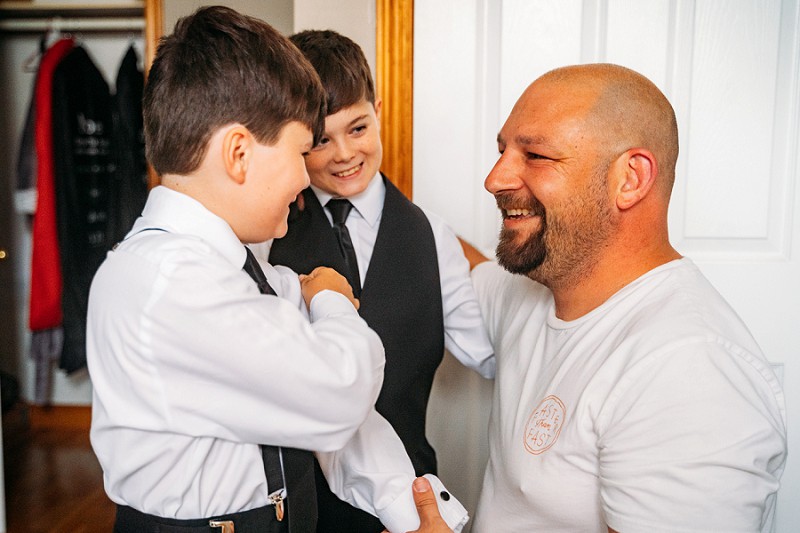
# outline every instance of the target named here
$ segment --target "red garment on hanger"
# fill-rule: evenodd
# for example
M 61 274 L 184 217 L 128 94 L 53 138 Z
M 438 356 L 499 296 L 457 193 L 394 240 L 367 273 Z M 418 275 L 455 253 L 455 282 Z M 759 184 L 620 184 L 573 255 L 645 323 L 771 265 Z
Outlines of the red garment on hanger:
M 41 60 L 34 91 L 35 105 L 35 146 L 37 157 L 37 206 L 33 221 L 31 278 L 30 293 L 29 327 L 33 331 L 48 329 L 60 326 L 62 321 L 62 284 L 56 215 L 55 178 L 55 164 L 53 152 L 52 107 L 52 86 L 53 72 L 60 62 L 74 47 L 74 41 L 70 39 L 61 39 L 51 46 L 44 54 Z

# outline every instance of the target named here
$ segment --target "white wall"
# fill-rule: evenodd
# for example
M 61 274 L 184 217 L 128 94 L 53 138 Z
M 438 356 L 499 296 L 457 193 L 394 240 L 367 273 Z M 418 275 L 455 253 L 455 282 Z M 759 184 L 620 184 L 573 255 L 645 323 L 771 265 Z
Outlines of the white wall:
M 305 30 L 333 30 L 347 36 L 360 45 L 370 65 L 374 77 L 375 69 L 376 47 L 376 8 L 374 0 L 341 0 L 333 2 L 322 0 L 294 0 L 294 32 Z
M 220 0 L 216 1 L 202 0 L 163 0 L 163 22 L 165 34 L 171 33 L 178 18 L 189 14 L 201 6 L 210 5 L 225 5 L 245 14 L 263 19 L 284 35 L 292 34 L 293 28 L 293 0 Z

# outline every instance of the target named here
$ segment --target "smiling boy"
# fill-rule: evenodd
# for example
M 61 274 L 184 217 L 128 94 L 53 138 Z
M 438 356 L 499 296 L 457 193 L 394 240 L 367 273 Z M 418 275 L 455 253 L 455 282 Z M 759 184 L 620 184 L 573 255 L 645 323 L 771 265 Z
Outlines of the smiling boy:
M 303 191 L 297 212 L 290 216 L 287 236 L 272 242 L 268 260 L 306 273 L 321 265 L 331 266 L 346 275 L 360 301 L 359 315 L 379 334 L 386 350 L 385 379 L 375 408 L 391 423 L 403 442 L 417 474 L 436 473 L 436 455 L 425 434 L 426 410 L 434 376 L 446 347 L 459 361 L 488 378 L 495 374 L 492 353 L 469 276 L 469 267 L 455 236 L 442 220 L 411 203 L 379 170 L 382 159 L 380 132 L 381 100 L 376 98 L 370 69 L 359 45 L 334 31 L 305 31 L 290 37 L 318 72 L 326 92 L 327 108 L 324 133 L 320 141 L 305 157 L 312 186 Z M 326 481 L 317 468 L 319 532 L 381 532 L 381 521 L 338 500 L 326 487 Z

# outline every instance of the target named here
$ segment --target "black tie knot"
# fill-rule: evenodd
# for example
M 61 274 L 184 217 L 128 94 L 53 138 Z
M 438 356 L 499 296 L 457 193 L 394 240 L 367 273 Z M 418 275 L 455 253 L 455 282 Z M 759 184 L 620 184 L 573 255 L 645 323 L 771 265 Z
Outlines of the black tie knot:
M 327 202 L 326 206 L 331 213 L 334 225 L 343 225 L 346 221 L 350 211 L 353 207 L 352 203 L 346 199 L 332 199 Z

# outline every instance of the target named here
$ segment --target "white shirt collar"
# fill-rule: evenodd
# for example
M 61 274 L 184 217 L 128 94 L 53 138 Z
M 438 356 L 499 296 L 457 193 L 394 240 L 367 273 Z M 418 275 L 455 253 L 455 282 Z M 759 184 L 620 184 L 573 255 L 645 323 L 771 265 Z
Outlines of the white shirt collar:
M 360 215 L 370 227 L 374 227 L 380 220 L 385 198 L 386 190 L 381 174 L 378 172 L 370 181 L 368 185 L 364 191 L 356 195 L 347 198 L 353 205 Z M 311 184 L 311 189 L 315 194 L 323 207 L 334 196 L 329 193 Z
M 173 233 L 194 236 L 206 242 L 236 267 L 244 265 L 246 254 L 243 245 L 227 222 L 210 211 L 194 198 L 164 186 L 157 186 L 150 191 L 147 202 L 140 217 L 136 221 L 128 237 L 147 228 L 160 228 Z

